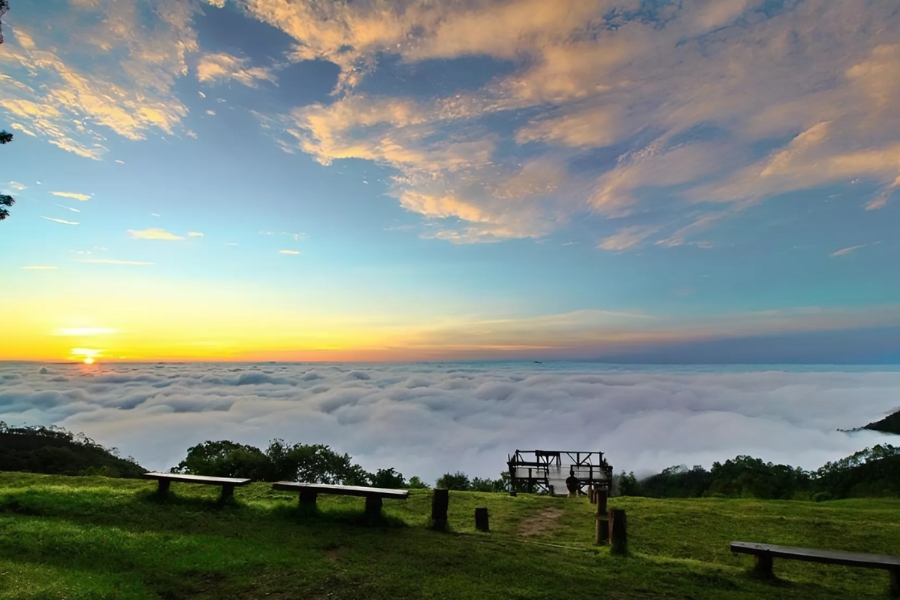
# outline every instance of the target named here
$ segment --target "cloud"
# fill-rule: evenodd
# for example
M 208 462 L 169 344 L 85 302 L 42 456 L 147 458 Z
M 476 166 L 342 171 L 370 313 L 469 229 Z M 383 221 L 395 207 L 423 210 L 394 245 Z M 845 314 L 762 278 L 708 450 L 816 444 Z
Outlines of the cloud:
M 27 188 L 28 187 L 23 184 L 14 181 L 10 181 L 9 186 L 15 190 L 20 191 L 27 189 Z
M 54 424 L 85 433 L 102 444 L 117 447 L 150 469 L 167 469 L 183 458 L 188 447 L 206 440 L 228 439 L 263 447 L 272 439 L 325 444 L 352 455 L 367 469 L 394 467 L 408 477 L 416 474 L 432 482 L 444 472 L 462 470 L 471 476 L 496 477 L 505 467 L 506 454 L 517 448 L 578 449 L 604 451 L 616 471 L 646 473 L 677 464 L 710 464 L 746 453 L 770 461 L 812 468 L 890 438 L 872 431 L 849 434 L 836 431 L 874 421 L 896 407 L 900 374 L 892 372 L 784 369 L 736 370 L 726 368 L 668 369 L 576 364 L 517 365 L 429 364 L 370 366 L 331 364 L 310 365 L 292 364 L 101 364 L 87 377 L 74 365 L 54 365 L 54 379 L 40 375 L 34 367 L 0 363 L 0 374 L 19 377 L 0 380 L 0 420 L 13 424 Z
M 248 87 L 257 87 L 259 81 L 275 82 L 275 75 L 268 69 L 260 67 L 248 67 L 248 59 L 234 56 L 223 52 L 212 54 L 206 54 L 200 58 L 197 68 L 197 76 L 199 81 L 205 83 L 218 83 L 232 79 Z
M 91 195 L 69 192 L 62 192 L 56 191 L 50 193 L 55 196 L 60 197 L 82 201 L 87 201 L 91 199 Z
M 46 27 L 30 28 L 18 24 L 4 43 L 4 56 L 0 63 L 0 108 L 20 122 L 15 129 L 44 138 L 61 149 L 87 158 L 100 159 L 107 150 L 103 143 L 110 133 L 132 140 L 144 140 L 151 131 L 173 134 L 188 111 L 173 93 L 174 82 L 188 72 L 185 56 L 198 50 L 196 36 L 190 24 L 199 7 L 196 3 L 173 0 L 154 2 L 151 10 L 140 0 L 100 0 L 90 4 L 80 4 L 56 11 Z M 82 68 L 85 61 L 90 61 L 91 68 Z
M 43 219 L 54 222 L 67 225 L 71 225 L 76 226 L 80 224 L 77 222 L 73 222 L 54 218 L 43 216 L 42 217 Z
M 598 249 L 613 251 L 619 251 L 633 248 L 638 245 L 645 239 L 657 231 L 657 227 L 634 226 L 623 229 L 611 236 L 606 238 L 598 245 Z
M 301 252 L 293 250 L 279 250 L 279 253 L 289 255 L 299 255 L 302 253 Z
M 149 228 L 144 230 L 127 230 L 127 231 L 132 239 L 157 240 L 162 240 L 174 241 L 186 239 L 184 237 L 175 235 L 160 228 Z
M 55 206 L 66 209 L 72 212 L 80 213 L 81 211 L 77 209 L 63 205 L 55 204 Z
M 22 269 L 31 270 L 55 270 L 59 267 L 48 265 L 35 265 L 33 266 L 23 266 Z
M 135 261 L 108 259 L 82 259 L 75 262 L 87 263 L 100 264 L 123 265 L 146 266 L 150 266 L 156 264 L 151 262 Z
M 205 236 L 202 232 L 198 232 L 190 231 L 192 232 L 188 232 L 188 237 L 192 237 L 201 238 Z
M 845 256 L 859 249 L 866 247 L 869 244 L 861 244 L 863 245 L 858 245 L 841 249 L 830 254 L 831 257 L 838 257 Z
M 714 203 L 733 203 L 728 213 L 736 218 L 745 206 L 791 192 L 863 178 L 881 188 L 864 206 L 869 210 L 882 208 L 900 184 L 900 46 L 891 34 L 900 24 L 900 16 L 885 3 L 871 3 L 862 8 L 821 0 L 789 4 L 774 13 L 757 0 L 688 1 L 662 6 L 596 0 L 439 3 L 410 0 L 399 10 L 373 0 L 338 5 L 322 1 L 254 0 L 247 5 L 248 14 L 282 29 L 296 40 L 294 60 L 325 59 L 342 68 L 333 103 L 295 108 L 288 116 L 262 118 L 286 150 L 307 152 L 325 166 L 346 158 L 369 160 L 396 169 L 390 194 L 403 206 L 441 224 L 423 235 L 458 243 L 545 236 L 588 210 L 612 220 L 642 212 L 644 225 L 679 230 L 660 242 L 660 247 L 710 243 L 690 241 L 691 234 L 718 226 L 721 209 Z M 478 89 L 419 95 L 398 84 L 396 93 L 377 96 L 361 91 L 366 80 L 379 81 L 381 57 L 398 56 L 404 66 L 476 56 L 493 58 L 507 68 Z M 523 153 L 534 163 L 595 166 L 568 171 L 565 184 L 558 184 L 550 170 L 514 202 L 497 189 L 521 175 Z M 609 158 L 598 160 L 598 149 L 609 149 Z

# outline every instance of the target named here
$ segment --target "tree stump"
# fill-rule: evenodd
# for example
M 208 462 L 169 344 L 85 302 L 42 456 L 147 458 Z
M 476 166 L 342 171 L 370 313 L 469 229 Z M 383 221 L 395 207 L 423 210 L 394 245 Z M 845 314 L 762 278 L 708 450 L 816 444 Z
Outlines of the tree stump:
M 489 531 L 489 519 L 488 508 L 484 507 L 480 507 L 475 509 L 475 524 L 476 528 L 480 531 L 487 532 Z
M 442 530 L 446 529 L 447 523 L 447 516 L 449 504 L 449 489 L 435 489 L 433 493 L 432 510 L 432 528 L 436 530 Z
M 164 500 L 167 498 L 170 487 L 171 481 L 167 479 L 158 479 L 158 488 L 157 495 L 160 500 Z
M 627 540 L 627 528 L 626 511 L 619 509 L 610 509 L 609 514 L 611 549 L 611 554 L 622 555 L 628 555 Z
M 610 523 L 607 509 L 608 493 L 606 489 L 598 489 L 594 491 L 595 496 L 594 499 L 597 507 L 596 511 L 595 530 L 595 545 L 606 545 L 609 541 L 610 531 L 609 527 Z

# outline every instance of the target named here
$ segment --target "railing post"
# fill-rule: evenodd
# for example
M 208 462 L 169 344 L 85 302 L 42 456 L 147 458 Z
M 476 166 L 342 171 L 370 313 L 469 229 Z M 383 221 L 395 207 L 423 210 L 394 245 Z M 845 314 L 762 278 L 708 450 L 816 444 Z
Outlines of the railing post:
M 487 532 L 489 531 L 489 517 L 488 508 L 484 507 L 480 507 L 475 509 L 475 524 L 476 528 L 480 531 Z
M 611 554 L 628 555 L 627 540 L 627 528 L 626 511 L 619 509 L 610 509 L 609 514 L 610 533 L 611 545 Z

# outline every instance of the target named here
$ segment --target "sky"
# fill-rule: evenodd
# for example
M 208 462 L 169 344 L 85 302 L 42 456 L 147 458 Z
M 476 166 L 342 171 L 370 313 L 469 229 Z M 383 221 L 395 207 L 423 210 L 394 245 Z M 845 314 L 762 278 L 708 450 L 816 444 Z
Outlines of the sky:
M 0 47 L 0 126 L 16 138 L 0 148 L 0 190 L 17 198 L 9 219 L 0 223 L 0 360 L 71 361 L 299 361 L 594 360 L 659 363 L 900 363 L 900 8 L 894 0 L 554 0 L 355 0 L 11 0 Z
M 0 363 L 0 420 L 15 425 L 57 425 L 88 436 L 153 470 L 167 470 L 183 460 L 189 447 L 207 440 L 229 440 L 264 448 L 276 437 L 291 443 L 324 444 L 350 456 L 368 471 L 393 467 L 407 478 L 416 475 L 431 484 L 444 473 L 462 471 L 471 476 L 496 478 L 515 449 L 602 451 L 616 474 L 631 471 L 642 477 L 674 465 L 705 466 L 741 455 L 812 470 L 878 443 L 896 443 L 896 436 L 870 431 L 851 431 L 899 409 L 900 371 L 897 367 L 827 367 L 639 366 L 552 362 L 375 364 L 343 363 L 288 364 L 184 363 L 45 364 L 5 362 Z

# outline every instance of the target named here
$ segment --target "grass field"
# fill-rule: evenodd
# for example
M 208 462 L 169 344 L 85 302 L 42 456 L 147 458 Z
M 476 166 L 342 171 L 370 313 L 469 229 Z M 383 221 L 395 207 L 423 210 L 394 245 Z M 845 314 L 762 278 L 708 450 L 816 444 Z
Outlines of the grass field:
M 711 499 L 694 500 L 610 499 L 610 506 L 627 509 L 631 556 L 611 556 L 606 548 L 593 548 L 593 508 L 587 500 L 458 492 L 451 492 L 449 533 L 429 531 L 431 492 L 414 490 L 407 502 L 385 501 L 385 522 L 376 526 L 362 523 L 363 499 L 320 496 L 318 514 L 299 514 L 296 495 L 271 491 L 269 483 L 237 488 L 234 505 L 216 507 L 218 488 L 174 483 L 167 503 L 155 501 L 155 482 L 0 473 L 0 598 L 271 598 L 275 599 L 468 598 L 886 598 L 888 581 L 886 572 L 775 560 L 776 582 L 757 580 L 749 572 L 753 559 L 730 554 L 728 541 L 743 540 L 900 555 L 900 500 L 854 500 L 820 503 Z M 474 507 L 489 507 L 492 532 L 474 531 Z

